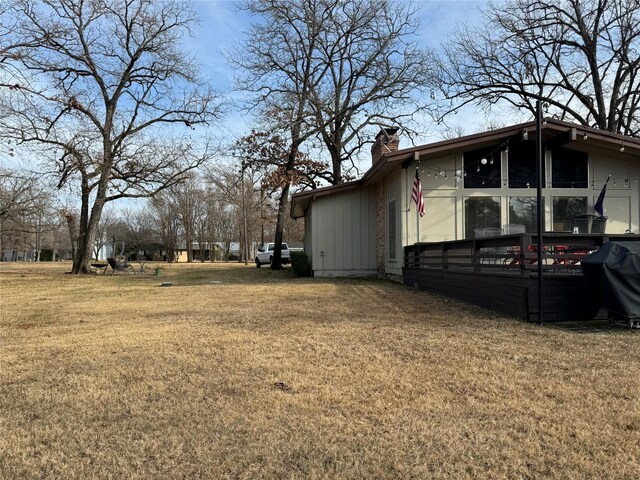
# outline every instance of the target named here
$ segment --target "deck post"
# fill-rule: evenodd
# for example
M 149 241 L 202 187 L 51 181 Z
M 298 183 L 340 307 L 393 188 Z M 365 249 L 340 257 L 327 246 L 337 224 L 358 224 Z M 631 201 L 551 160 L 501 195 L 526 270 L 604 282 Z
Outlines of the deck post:
M 543 253 L 543 246 L 542 237 L 543 233 L 542 208 L 542 184 L 543 180 L 542 176 L 543 166 L 542 135 L 542 108 L 540 98 L 536 102 L 536 149 L 537 203 L 537 270 L 538 276 L 537 280 L 538 294 L 538 307 L 539 325 L 542 326 L 544 324 L 543 319 L 543 267 L 542 263 Z

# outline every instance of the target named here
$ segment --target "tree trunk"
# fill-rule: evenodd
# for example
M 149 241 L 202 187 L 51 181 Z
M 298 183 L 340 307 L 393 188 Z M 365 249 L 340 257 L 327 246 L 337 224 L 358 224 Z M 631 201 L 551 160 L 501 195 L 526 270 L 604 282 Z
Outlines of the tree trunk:
M 337 185 L 342 183 L 342 164 L 340 156 L 340 150 L 336 150 L 335 148 L 332 148 L 327 145 L 329 151 L 331 156 L 333 182 L 332 180 L 332 185 Z
M 272 262 L 271 265 L 271 269 L 276 270 L 282 270 L 282 248 L 285 213 L 290 187 L 290 183 L 288 182 L 283 188 L 279 200 L 274 242 L 275 242 Z
M 187 254 L 187 262 L 192 264 L 193 260 L 193 241 L 190 231 L 188 234 L 185 230 L 185 239 Z
M 82 231 L 79 236 L 79 246 L 78 253 L 76 256 L 77 262 L 74 257 L 74 269 L 72 273 L 79 274 L 87 274 L 91 273 L 91 262 L 94 242 L 104 204 L 104 200 L 96 199 L 92 208 L 90 218 L 83 233 Z

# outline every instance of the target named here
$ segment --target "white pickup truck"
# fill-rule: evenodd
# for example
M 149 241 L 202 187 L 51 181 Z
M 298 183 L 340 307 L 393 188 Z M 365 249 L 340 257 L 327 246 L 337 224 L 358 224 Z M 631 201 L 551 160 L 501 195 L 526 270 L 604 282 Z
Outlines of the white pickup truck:
M 255 259 L 256 267 L 259 268 L 264 264 L 270 264 L 272 260 L 275 243 L 266 243 L 258 249 Z M 290 255 L 289 250 L 287 244 L 283 242 L 282 245 L 281 256 L 282 264 L 285 265 L 290 263 Z

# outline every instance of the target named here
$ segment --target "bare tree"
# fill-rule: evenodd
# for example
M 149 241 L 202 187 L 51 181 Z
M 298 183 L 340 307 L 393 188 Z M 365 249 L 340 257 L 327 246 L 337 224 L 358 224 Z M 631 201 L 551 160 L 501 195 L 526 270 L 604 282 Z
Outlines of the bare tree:
M 490 4 L 483 12 L 485 23 L 475 28 L 462 27 L 444 46 L 443 59 L 434 70 L 435 82 L 440 85 L 446 103 L 442 107 L 442 114 L 446 115 L 470 103 L 489 109 L 495 105 L 508 105 L 534 113 L 536 101 L 540 100 L 548 104 L 549 114 L 585 125 L 633 136 L 640 134 L 640 2 L 636 0 L 511 0 Z
M 198 149 L 194 141 L 178 133 L 178 126 L 192 128 L 218 117 L 220 105 L 215 94 L 199 79 L 195 61 L 180 50 L 180 40 L 197 21 L 189 2 L 140 0 L 16 0 L 2 16 L 2 25 L 11 24 L 13 29 L 0 31 L 9 46 L 4 51 L 5 64 L 16 67 L 8 71 L 12 77 L 0 84 L 5 87 L 0 103 L 0 126 L 3 134 L 21 143 L 41 147 L 48 158 L 55 157 L 59 187 L 74 181 L 78 188 L 81 201 L 78 232 L 79 244 L 73 267 L 73 273 L 89 273 L 92 249 L 103 208 L 107 202 L 122 198 L 145 197 L 179 183 L 187 172 L 211 158 L 212 154 L 207 144 Z
M 172 262 L 176 261 L 176 254 L 181 233 L 181 226 L 178 219 L 177 208 L 174 200 L 169 191 L 163 191 L 150 199 L 150 209 L 157 234 L 161 242 L 166 253 L 166 262 Z
M 215 220 L 219 225 L 215 230 L 217 239 L 224 239 L 223 244 L 239 239 L 240 253 L 240 261 L 249 261 L 250 246 L 259 239 L 260 214 L 262 211 L 260 202 L 262 198 L 259 196 L 260 190 L 256 188 L 262 176 L 257 166 L 245 160 L 239 169 L 232 165 L 219 167 L 209 171 L 208 178 L 210 185 L 209 195 L 212 197 Z
M 282 162 L 285 180 L 280 191 L 275 233 L 275 247 L 271 269 L 282 269 L 281 251 L 283 228 L 291 184 L 286 180 L 294 169 L 303 143 L 318 132 L 309 104 L 313 90 L 326 71 L 326 65 L 316 62 L 320 39 L 319 34 L 329 22 L 332 9 L 326 9 L 322 0 L 307 0 L 300 2 L 293 0 L 260 0 L 245 3 L 246 10 L 260 20 L 253 23 L 241 50 L 230 56 L 230 61 L 241 72 L 238 87 L 252 94 L 253 106 L 259 109 L 265 119 L 278 131 L 285 132 L 287 148 L 286 161 Z
M 57 228 L 59 224 L 56 208 L 56 203 L 52 189 L 44 183 L 40 176 L 30 173 L 26 173 L 0 168 L 0 256 L 2 252 L 5 238 L 22 239 L 21 243 L 29 246 L 31 250 L 35 251 L 35 260 L 39 260 L 42 247 L 42 238 L 44 234 Z
M 347 172 L 354 167 L 353 158 L 370 139 L 364 130 L 371 125 L 399 125 L 409 134 L 416 133 L 413 128 L 415 115 L 426 109 L 428 96 L 423 94 L 429 85 L 431 54 L 413 43 L 419 24 L 415 6 L 409 2 L 389 0 L 350 0 L 346 1 L 320 0 L 319 7 L 329 11 L 329 19 L 318 32 L 319 38 L 318 52 L 314 60 L 318 64 L 317 71 L 327 70 L 314 86 L 311 105 L 321 137 L 331 158 L 331 175 L 329 182 L 333 184 L 342 183 L 345 162 L 350 162 Z
M 133 209 L 129 208 L 122 211 L 121 217 L 121 223 L 124 228 L 122 232 L 122 240 L 125 246 L 124 251 L 129 259 L 141 260 L 141 251 L 153 249 L 157 244 L 152 226 L 152 220 L 145 210 L 137 209 Z
M 107 245 L 108 241 L 108 237 L 107 233 L 110 226 L 115 220 L 115 215 L 113 209 L 105 209 L 102 214 L 96 230 L 95 240 L 93 248 L 94 252 L 94 257 L 97 261 L 101 252 L 103 248 Z
M 171 188 L 170 192 L 175 208 L 175 213 L 181 224 L 187 253 L 187 262 L 193 262 L 193 251 L 195 227 L 198 205 L 201 199 L 201 190 L 198 179 L 192 174 L 181 183 Z

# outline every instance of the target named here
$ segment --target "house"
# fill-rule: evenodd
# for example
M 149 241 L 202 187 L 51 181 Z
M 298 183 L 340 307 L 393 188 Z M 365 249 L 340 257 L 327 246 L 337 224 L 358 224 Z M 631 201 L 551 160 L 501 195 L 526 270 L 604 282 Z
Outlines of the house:
M 315 276 L 337 276 L 378 275 L 402 279 L 406 247 L 420 242 L 441 242 L 471 239 L 492 228 L 502 231 L 505 225 L 516 224 L 529 233 L 536 231 L 536 185 L 535 151 L 536 123 L 532 122 L 401 150 L 396 128 L 386 128 L 379 133 L 372 147 L 372 166 L 358 181 L 294 194 L 291 204 L 291 217 L 305 219 L 305 247 Z M 571 232 L 573 216 L 583 213 L 593 213 L 595 201 L 608 179 L 604 208 L 607 235 L 640 231 L 640 140 L 548 118 L 541 127 L 544 151 L 543 194 L 544 230 L 550 232 Z M 410 199 L 417 170 L 420 176 L 426 211 L 422 219 L 417 215 L 416 206 Z

